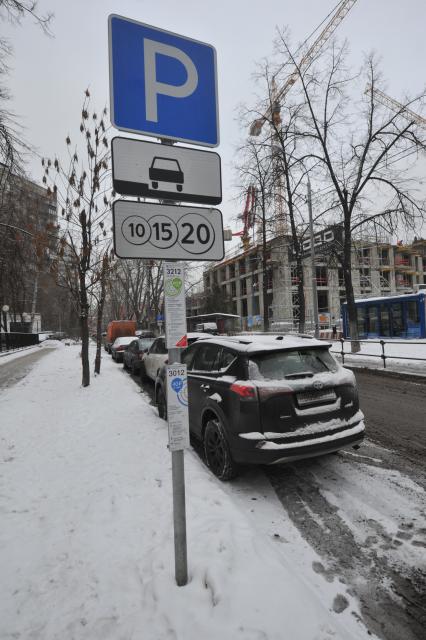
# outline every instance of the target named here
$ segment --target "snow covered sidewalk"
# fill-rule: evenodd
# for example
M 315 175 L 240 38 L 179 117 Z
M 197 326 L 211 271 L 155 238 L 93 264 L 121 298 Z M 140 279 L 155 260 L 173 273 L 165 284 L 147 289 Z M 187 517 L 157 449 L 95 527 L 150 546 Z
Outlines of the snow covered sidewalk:
M 311 569 L 318 557 L 292 524 L 263 475 L 257 470 L 231 485 L 218 482 L 192 450 L 186 454 L 189 585 L 179 588 L 175 585 L 174 572 L 170 455 L 167 449 L 167 427 L 139 389 L 108 357 L 103 358 L 102 372 L 87 389 L 80 388 L 79 346 L 58 348 L 39 362 L 28 376 L 10 390 L 0 392 L 1 437 L 0 464 L 0 504 L 2 524 L 0 531 L 0 639 L 46 640 L 256 640 L 349 640 L 371 637 L 359 620 L 357 603 L 337 580 L 330 583 Z

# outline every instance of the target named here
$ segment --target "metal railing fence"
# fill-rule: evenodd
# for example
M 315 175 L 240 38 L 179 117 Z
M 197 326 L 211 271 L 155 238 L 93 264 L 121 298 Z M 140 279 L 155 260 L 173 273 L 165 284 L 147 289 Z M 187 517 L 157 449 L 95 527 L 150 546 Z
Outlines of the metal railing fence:
M 25 347 L 34 345 L 39 344 L 39 333 L 2 332 L 1 332 L 0 335 L 0 352 L 4 351 L 8 351 Z
M 386 361 L 392 359 L 399 360 L 422 361 L 426 362 L 426 358 L 417 356 L 418 357 L 386 354 L 385 349 L 386 345 L 390 346 L 395 344 L 418 346 L 418 343 L 410 342 L 406 340 L 400 341 L 386 341 L 382 339 L 378 340 L 353 340 L 346 338 L 340 338 L 339 341 L 341 345 L 341 350 L 337 351 L 332 349 L 329 351 L 341 355 L 343 365 L 345 362 L 345 356 L 355 356 L 381 358 L 383 364 L 383 368 L 386 369 Z M 345 343 L 350 344 L 354 342 L 372 344 L 381 344 L 381 353 L 367 353 L 360 351 L 359 352 L 345 351 L 344 348 Z

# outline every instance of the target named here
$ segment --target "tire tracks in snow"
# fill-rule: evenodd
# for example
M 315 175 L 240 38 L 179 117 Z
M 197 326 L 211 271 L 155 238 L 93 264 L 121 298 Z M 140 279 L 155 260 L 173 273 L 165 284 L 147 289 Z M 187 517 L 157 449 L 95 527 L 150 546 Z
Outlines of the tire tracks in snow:
M 314 563 L 313 570 L 322 575 L 329 583 L 336 579 L 346 585 L 347 593 L 357 597 L 365 624 L 371 631 L 384 640 L 423 640 L 426 626 L 426 574 L 421 568 L 407 565 L 402 569 L 389 561 L 389 554 L 413 538 L 412 523 L 401 527 L 396 536 L 389 535 L 384 527 L 373 518 L 366 517 L 364 528 L 373 534 L 365 537 L 363 545 L 358 539 L 355 532 L 348 522 L 339 515 L 339 508 L 326 499 L 324 494 L 333 490 L 333 482 L 327 483 L 327 473 L 333 475 L 333 457 L 328 457 L 331 469 L 327 472 L 327 465 L 316 460 L 305 460 L 283 467 L 268 467 L 265 471 L 287 513 L 304 538 L 323 559 L 323 563 Z M 355 465 L 360 462 L 345 459 L 346 464 Z M 367 475 L 363 482 L 370 481 Z M 425 533 L 421 528 L 418 533 Z M 372 485 L 370 491 L 375 492 Z

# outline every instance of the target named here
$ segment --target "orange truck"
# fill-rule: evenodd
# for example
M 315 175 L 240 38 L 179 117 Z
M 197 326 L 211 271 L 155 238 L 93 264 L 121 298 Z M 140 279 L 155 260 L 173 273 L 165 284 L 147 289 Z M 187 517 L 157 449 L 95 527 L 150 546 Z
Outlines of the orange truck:
M 107 352 L 111 354 L 111 347 L 117 337 L 134 336 L 137 328 L 137 325 L 136 321 L 128 320 L 113 320 L 108 325 L 104 343 L 104 347 Z

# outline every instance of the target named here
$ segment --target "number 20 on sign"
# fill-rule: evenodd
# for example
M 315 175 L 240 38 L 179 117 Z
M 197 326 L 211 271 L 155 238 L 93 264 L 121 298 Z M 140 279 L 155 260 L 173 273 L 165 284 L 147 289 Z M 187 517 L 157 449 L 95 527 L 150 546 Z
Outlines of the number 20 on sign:
M 203 260 L 221 260 L 224 254 L 222 217 L 221 212 L 216 209 L 210 209 L 194 207 L 186 207 L 119 200 L 113 205 L 114 237 L 115 253 L 122 258 L 147 258 L 170 259 Z

